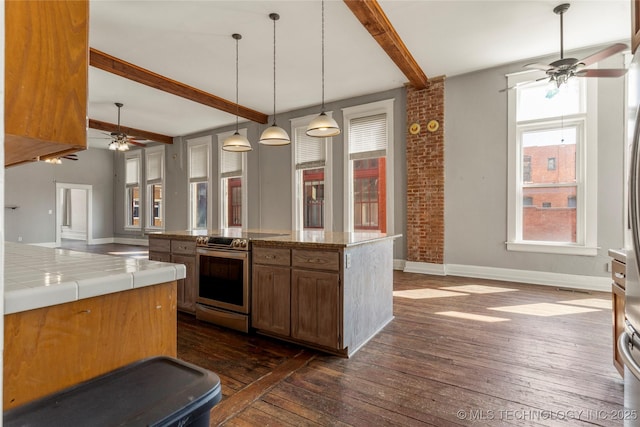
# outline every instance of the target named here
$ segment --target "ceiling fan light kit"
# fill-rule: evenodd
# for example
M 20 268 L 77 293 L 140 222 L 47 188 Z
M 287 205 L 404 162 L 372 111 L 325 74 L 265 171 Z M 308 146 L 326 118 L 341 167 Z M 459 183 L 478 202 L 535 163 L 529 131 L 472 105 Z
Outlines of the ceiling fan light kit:
M 626 44 L 620 43 L 616 43 L 593 54 L 581 60 L 574 58 L 564 58 L 564 51 L 563 26 L 563 15 L 570 8 L 570 3 L 564 3 L 557 6 L 553 9 L 554 13 L 560 16 L 560 59 L 549 64 L 531 63 L 524 66 L 526 68 L 543 71 L 547 74 L 550 83 L 554 83 L 558 89 L 572 77 L 620 77 L 626 73 L 627 69 L 582 69 L 607 58 L 628 48 Z
M 236 43 L 236 126 L 235 133 L 224 140 L 222 149 L 226 151 L 241 152 L 251 151 L 252 149 L 251 145 L 247 138 L 240 134 L 238 129 L 239 111 L 239 58 L 238 43 L 242 36 L 236 32 L 232 36 Z
M 322 30 L 322 43 L 321 41 L 322 50 L 321 55 L 322 69 L 321 73 L 322 77 L 322 97 L 321 112 L 319 116 L 315 118 L 310 122 L 306 131 L 306 135 L 313 137 L 330 137 L 338 135 L 341 131 L 337 123 L 333 118 L 326 115 L 325 110 L 325 64 L 324 41 L 324 0 L 321 1 L 322 14 L 322 22 L 321 26 Z
M 114 151 L 125 151 L 129 150 L 129 146 L 127 140 L 127 136 L 121 132 L 120 125 L 120 111 L 124 104 L 117 102 L 115 104 L 118 110 L 117 123 L 117 132 L 112 132 L 111 135 L 113 139 L 108 146 L 109 150 Z
M 276 21 L 281 17 L 276 13 L 272 13 L 268 16 L 273 22 L 273 73 L 274 77 L 273 82 L 273 124 L 262 132 L 259 142 L 264 145 L 278 146 L 290 144 L 290 138 L 285 130 L 277 126 L 276 121 Z

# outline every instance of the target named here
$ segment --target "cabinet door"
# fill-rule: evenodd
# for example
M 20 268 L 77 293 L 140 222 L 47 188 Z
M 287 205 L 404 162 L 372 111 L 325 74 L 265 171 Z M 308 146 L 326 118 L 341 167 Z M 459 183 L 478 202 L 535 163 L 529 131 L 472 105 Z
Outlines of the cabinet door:
M 267 331 L 286 336 L 290 336 L 290 306 L 291 302 L 290 297 L 290 269 L 287 267 L 283 267 L 259 265 L 253 265 L 252 288 L 252 302 L 251 313 L 252 327 L 260 330 Z
M 292 273 L 291 332 L 292 337 L 319 345 L 337 349 L 341 348 L 339 332 L 340 323 L 340 304 L 339 273 L 300 270 L 294 269 Z
M 184 264 L 186 268 L 186 278 L 184 279 L 178 280 L 178 292 L 177 301 L 179 310 L 191 313 L 195 313 L 196 294 L 197 294 L 196 284 L 197 277 L 195 256 L 179 255 L 172 255 L 171 258 L 174 263 Z
M 171 262 L 171 255 L 170 253 L 162 252 L 155 252 L 150 250 L 149 253 L 149 260 L 159 261 L 162 262 Z

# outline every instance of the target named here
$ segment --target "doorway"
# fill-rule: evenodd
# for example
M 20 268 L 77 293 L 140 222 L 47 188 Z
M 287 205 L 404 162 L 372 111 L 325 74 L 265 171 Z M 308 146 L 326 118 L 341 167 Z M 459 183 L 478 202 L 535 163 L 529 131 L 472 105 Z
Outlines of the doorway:
M 63 239 L 81 242 L 82 241 L 88 244 L 93 244 L 92 231 L 93 227 L 92 220 L 92 186 L 82 184 L 56 183 L 56 246 L 60 247 Z

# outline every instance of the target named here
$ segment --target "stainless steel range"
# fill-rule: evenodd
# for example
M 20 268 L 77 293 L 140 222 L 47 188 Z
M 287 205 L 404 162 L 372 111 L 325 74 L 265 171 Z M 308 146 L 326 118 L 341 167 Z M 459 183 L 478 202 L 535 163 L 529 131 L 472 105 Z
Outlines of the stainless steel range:
M 249 332 L 250 310 L 250 301 L 251 243 L 252 239 L 284 236 L 279 234 L 256 232 L 242 232 L 234 230 L 231 236 L 201 236 L 196 239 L 197 255 L 198 292 L 196 300 L 196 318 L 212 323 L 245 332 Z
M 248 333 L 249 327 L 250 305 L 250 241 L 246 238 L 202 236 L 196 239 L 197 251 L 198 292 L 196 300 L 196 318 L 209 322 Z

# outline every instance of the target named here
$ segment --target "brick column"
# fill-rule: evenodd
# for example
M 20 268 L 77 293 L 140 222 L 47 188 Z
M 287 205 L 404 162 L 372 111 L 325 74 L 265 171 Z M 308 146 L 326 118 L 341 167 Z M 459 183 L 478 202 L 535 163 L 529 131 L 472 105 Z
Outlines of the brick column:
M 407 261 L 443 264 L 444 244 L 444 100 L 445 77 L 430 79 L 428 88 L 417 90 L 407 85 L 407 111 L 406 142 L 407 174 Z M 440 127 L 432 133 L 427 128 L 427 124 L 432 120 L 436 120 Z M 408 130 L 412 123 L 418 123 L 421 128 L 418 134 L 413 135 Z

